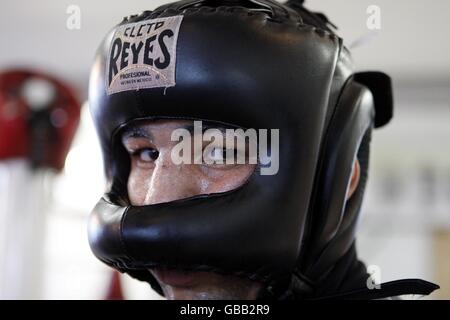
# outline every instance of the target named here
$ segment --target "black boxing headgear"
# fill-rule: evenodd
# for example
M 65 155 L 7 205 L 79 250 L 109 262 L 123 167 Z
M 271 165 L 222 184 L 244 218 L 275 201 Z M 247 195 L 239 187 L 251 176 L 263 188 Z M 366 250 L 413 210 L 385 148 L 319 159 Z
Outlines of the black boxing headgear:
M 99 49 L 91 74 L 89 98 L 91 111 L 101 143 L 109 189 L 92 212 L 89 224 L 89 241 L 94 254 L 106 264 L 151 284 L 157 291 L 162 292 L 147 268 L 158 266 L 232 274 L 264 282 L 268 291 L 279 297 L 291 295 L 310 297 L 338 293 L 344 288 L 353 289 L 367 279 L 354 255 L 355 227 L 363 195 L 371 128 L 385 125 L 393 115 L 390 78 L 380 72 L 354 74 L 349 54 L 342 41 L 329 27 L 323 15 L 314 15 L 296 2 L 281 4 L 271 0 L 224 1 L 188 0 L 173 3 L 127 18 L 110 32 Z M 121 129 L 137 120 L 166 118 L 216 121 L 244 128 L 279 129 L 279 172 L 275 175 L 254 174 L 245 185 L 229 192 L 197 196 L 167 203 L 143 206 L 129 206 L 126 187 L 129 171 L 129 160 L 120 140 Z M 346 202 L 346 195 L 355 157 L 360 159 L 363 175 L 361 183 L 351 199 Z M 349 268 L 358 268 L 357 281 L 348 280 Z

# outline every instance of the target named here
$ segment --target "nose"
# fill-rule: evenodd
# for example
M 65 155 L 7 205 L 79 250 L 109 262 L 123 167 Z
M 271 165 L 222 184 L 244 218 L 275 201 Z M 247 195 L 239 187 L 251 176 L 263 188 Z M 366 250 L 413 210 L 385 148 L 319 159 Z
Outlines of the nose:
M 163 150 L 159 152 L 159 156 L 155 163 L 155 167 L 152 174 L 144 201 L 146 205 L 169 202 L 202 194 L 201 184 L 187 165 L 182 164 L 178 165 L 173 163 L 170 156 L 170 152 L 165 152 Z

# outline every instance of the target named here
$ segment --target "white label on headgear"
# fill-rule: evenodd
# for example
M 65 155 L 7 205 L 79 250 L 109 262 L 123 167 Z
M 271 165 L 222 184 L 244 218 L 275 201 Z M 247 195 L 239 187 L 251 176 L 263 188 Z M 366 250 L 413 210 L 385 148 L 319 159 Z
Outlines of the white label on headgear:
M 183 17 L 179 15 L 165 18 L 160 18 L 132 23 L 127 24 L 117 27 L 112 38 L 107 61 L 106 78 L 106 83 L 108 94 L 130 90 L 136 90 L 148 88 L 165 87 L 171 87 L 175 85 L 176 50 L 179 30 Z

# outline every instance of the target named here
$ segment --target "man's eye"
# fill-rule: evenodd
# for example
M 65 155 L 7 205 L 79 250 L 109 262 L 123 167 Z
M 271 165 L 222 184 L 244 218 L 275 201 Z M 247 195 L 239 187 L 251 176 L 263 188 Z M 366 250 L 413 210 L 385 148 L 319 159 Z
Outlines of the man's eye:
M 155 149 L 151 148 L 147 148 L 145 149 L 140 149 L 133 153 L 133 157 L 134 156 L 138 158 L 138 161 L 145 162 L 150 162 L 154 161 L 158 158 L 159 154 L 159 152 Z

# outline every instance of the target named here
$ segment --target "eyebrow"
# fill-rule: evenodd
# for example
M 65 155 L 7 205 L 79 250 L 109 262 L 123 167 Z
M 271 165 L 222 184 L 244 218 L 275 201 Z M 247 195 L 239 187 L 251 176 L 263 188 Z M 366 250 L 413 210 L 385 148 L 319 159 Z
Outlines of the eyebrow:
M 134 127 L 127 128 L 123 134 L 122 135 L 122 140 L 125 141 L 131 138 L 143 138 L 152 139 L 153 137 L 151 133 L 149 131 L 142 127 L 136 126 L 132 126 Z

